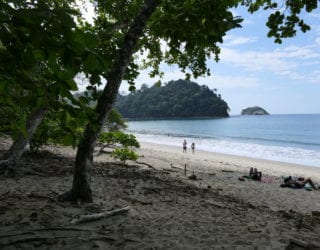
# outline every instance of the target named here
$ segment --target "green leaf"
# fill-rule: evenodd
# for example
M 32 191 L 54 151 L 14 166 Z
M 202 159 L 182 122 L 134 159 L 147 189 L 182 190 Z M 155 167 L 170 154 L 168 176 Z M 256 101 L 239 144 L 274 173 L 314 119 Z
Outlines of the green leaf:
M 67 85 L 69 90 L 75 91 L 78 90 L 78 87 L 76 82 L 72 79 L 69 79 L 65 81 Z
M 64 136 L 62 142 L 63 145 L 73 145 L 74 141 L 74 137 L 72 135 L 68 134 Z
M 89 54 L 85 60 L 84 63 L 84 71 L 87 72 L 100 71 L 101 67 L 100 63 L 99 62 L 99 61 L 95 55 L 91 54 Z
M 32 52 L 32 53 L 35 58 L 36 59 L 40 60 L 44 60 L 46 57 L 46 56 L 45 52 L 41 49 L 34 49 Z

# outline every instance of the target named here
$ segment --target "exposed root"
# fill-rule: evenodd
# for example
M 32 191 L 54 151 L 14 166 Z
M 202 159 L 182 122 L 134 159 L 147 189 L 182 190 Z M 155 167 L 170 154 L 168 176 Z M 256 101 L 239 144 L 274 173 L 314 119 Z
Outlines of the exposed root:
M 57 196 L 59 197 L 56 199 L 60 202 L 68 202 L 83 203 L 91 203 L 93 202 L 92 195 L 92 191 L 90 190 L 87 191 L 85 195 L 81 195 L 80 193 L 75 192 L 72 190 L 71 190 Z
M 148 164 L 149 163 L 135 161 L 136 163 L 148 166 L 150 168 L 155 169 L 152 165 Z
M 82 215 L 78 217 L 80 218 L 74 219 L 71 222 L 72 226 L 73 225 L 81 223 L 95 221 L 104 218 L 109 217 L 114 215 L 123 213 L 127 212 L 130 208 L 129 206 L 118 209 L 115 209 L 113 210 L 100 213 L 93 214 L 89 215 Z

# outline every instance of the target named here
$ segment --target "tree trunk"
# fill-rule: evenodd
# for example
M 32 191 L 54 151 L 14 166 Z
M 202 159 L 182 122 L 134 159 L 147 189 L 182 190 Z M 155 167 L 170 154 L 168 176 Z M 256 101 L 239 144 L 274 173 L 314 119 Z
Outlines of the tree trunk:
M 26 124 L 26 130 L 27 134 L 26 136 L 21 133 L 18 137 L 14 142 L 8 151 L 5 155 L 5 160 L 0 161 L 0 167 L 6 171 L 13 172 L 14 172 L 17 167 L 19 166 L 21 157 L 23 153 L 25 150 L 26 146 L 30 141 L 31 140 L 33 135 L 40 123 L 41 123 L 47 112 L 47 107 L 42 107 L 32 112 L 28 118 Z
M 64 201 L 75 201 L 92 202 L 92 192 L 90 187 L 91 179 L 91 172 L 93 157 L 93 153 L 96 141 L 102 128 L 104 123 L 108 116 L 116 99 L 117 94 L 124 75 L 130 60 L 132 57 L 139 38 L 142 34 L 147 22 L 159 3 L 159 0 L 145 0 L 143 6 L 130 27 L 122 45 L 119 51 L 119 55 L 115 62 L 115 63 L 106 76 L 107 82 L 102 94 L 98 100 L 97 106 L 96 108 L 97 118 L 94 122 L 90 121 L 86 128 L 82 139 L 78 146 L 78 149 L 76 157 L 74 175 L 72 189 L 69 191 L 59 196 L 59 200 Z

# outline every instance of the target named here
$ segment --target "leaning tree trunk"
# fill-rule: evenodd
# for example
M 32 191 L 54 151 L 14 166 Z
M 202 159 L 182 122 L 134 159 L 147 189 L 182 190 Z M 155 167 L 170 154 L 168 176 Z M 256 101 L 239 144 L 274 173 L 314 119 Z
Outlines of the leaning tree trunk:
M 26 146 L 30 141 L 32 139 L 33 135 L 40 123 L 41 123 L 47 112 L 47 107 L 41 107 L 31 113 L 26 122 L 26 132 L 27 132 L 26 136 L 21 133 L 20 133 L 18 137 L 11 146 L 7 153 L 5 155 L 5 160 L 0 161 L 0 166 L 2 171 L 3 170 L 10 173 L 14 172 L 19 165 L 20 164 L 20 160 L 22 155 L 25 150 Z
M 90 121 L 85 130 L 83 138 L 79 144 L 75 162 L 74 175 L 72 189 L 69 191 L 59 196 L 59 200 L 64 201 L 76 201 L 91 202 L 93 201 L 91 187 L 91 172 L 93 157 L 93 153 L 96 142 L 103 125 L 109 114 L 116 99 L 117 94 L 125 72 L 130 60 L 132 57 L 139 38 L 142 34 L 147 22 L 159 3 L 159 0 L 145 0 L 144 4 L 129 29 L 125 37 L 124 42 L 119 51 L 119 55 L 115 63 L 107 75 L 107 84 L 104 89 L 102 94 L 98 100 L 96 111 L 98 117 L 94 122 Z

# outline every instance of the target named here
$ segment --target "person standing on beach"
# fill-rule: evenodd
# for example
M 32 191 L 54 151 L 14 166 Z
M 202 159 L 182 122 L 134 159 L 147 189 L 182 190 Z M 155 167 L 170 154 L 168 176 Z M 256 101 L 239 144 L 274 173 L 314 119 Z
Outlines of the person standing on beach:
M 188 141 L 184 140 L 183 145 L 183 152 L 186 153 L 187 147 L 187 142 Z
M 193 141 L 191 145 L 192 152 L 194 155 L 195 149 L 195 143 Z

